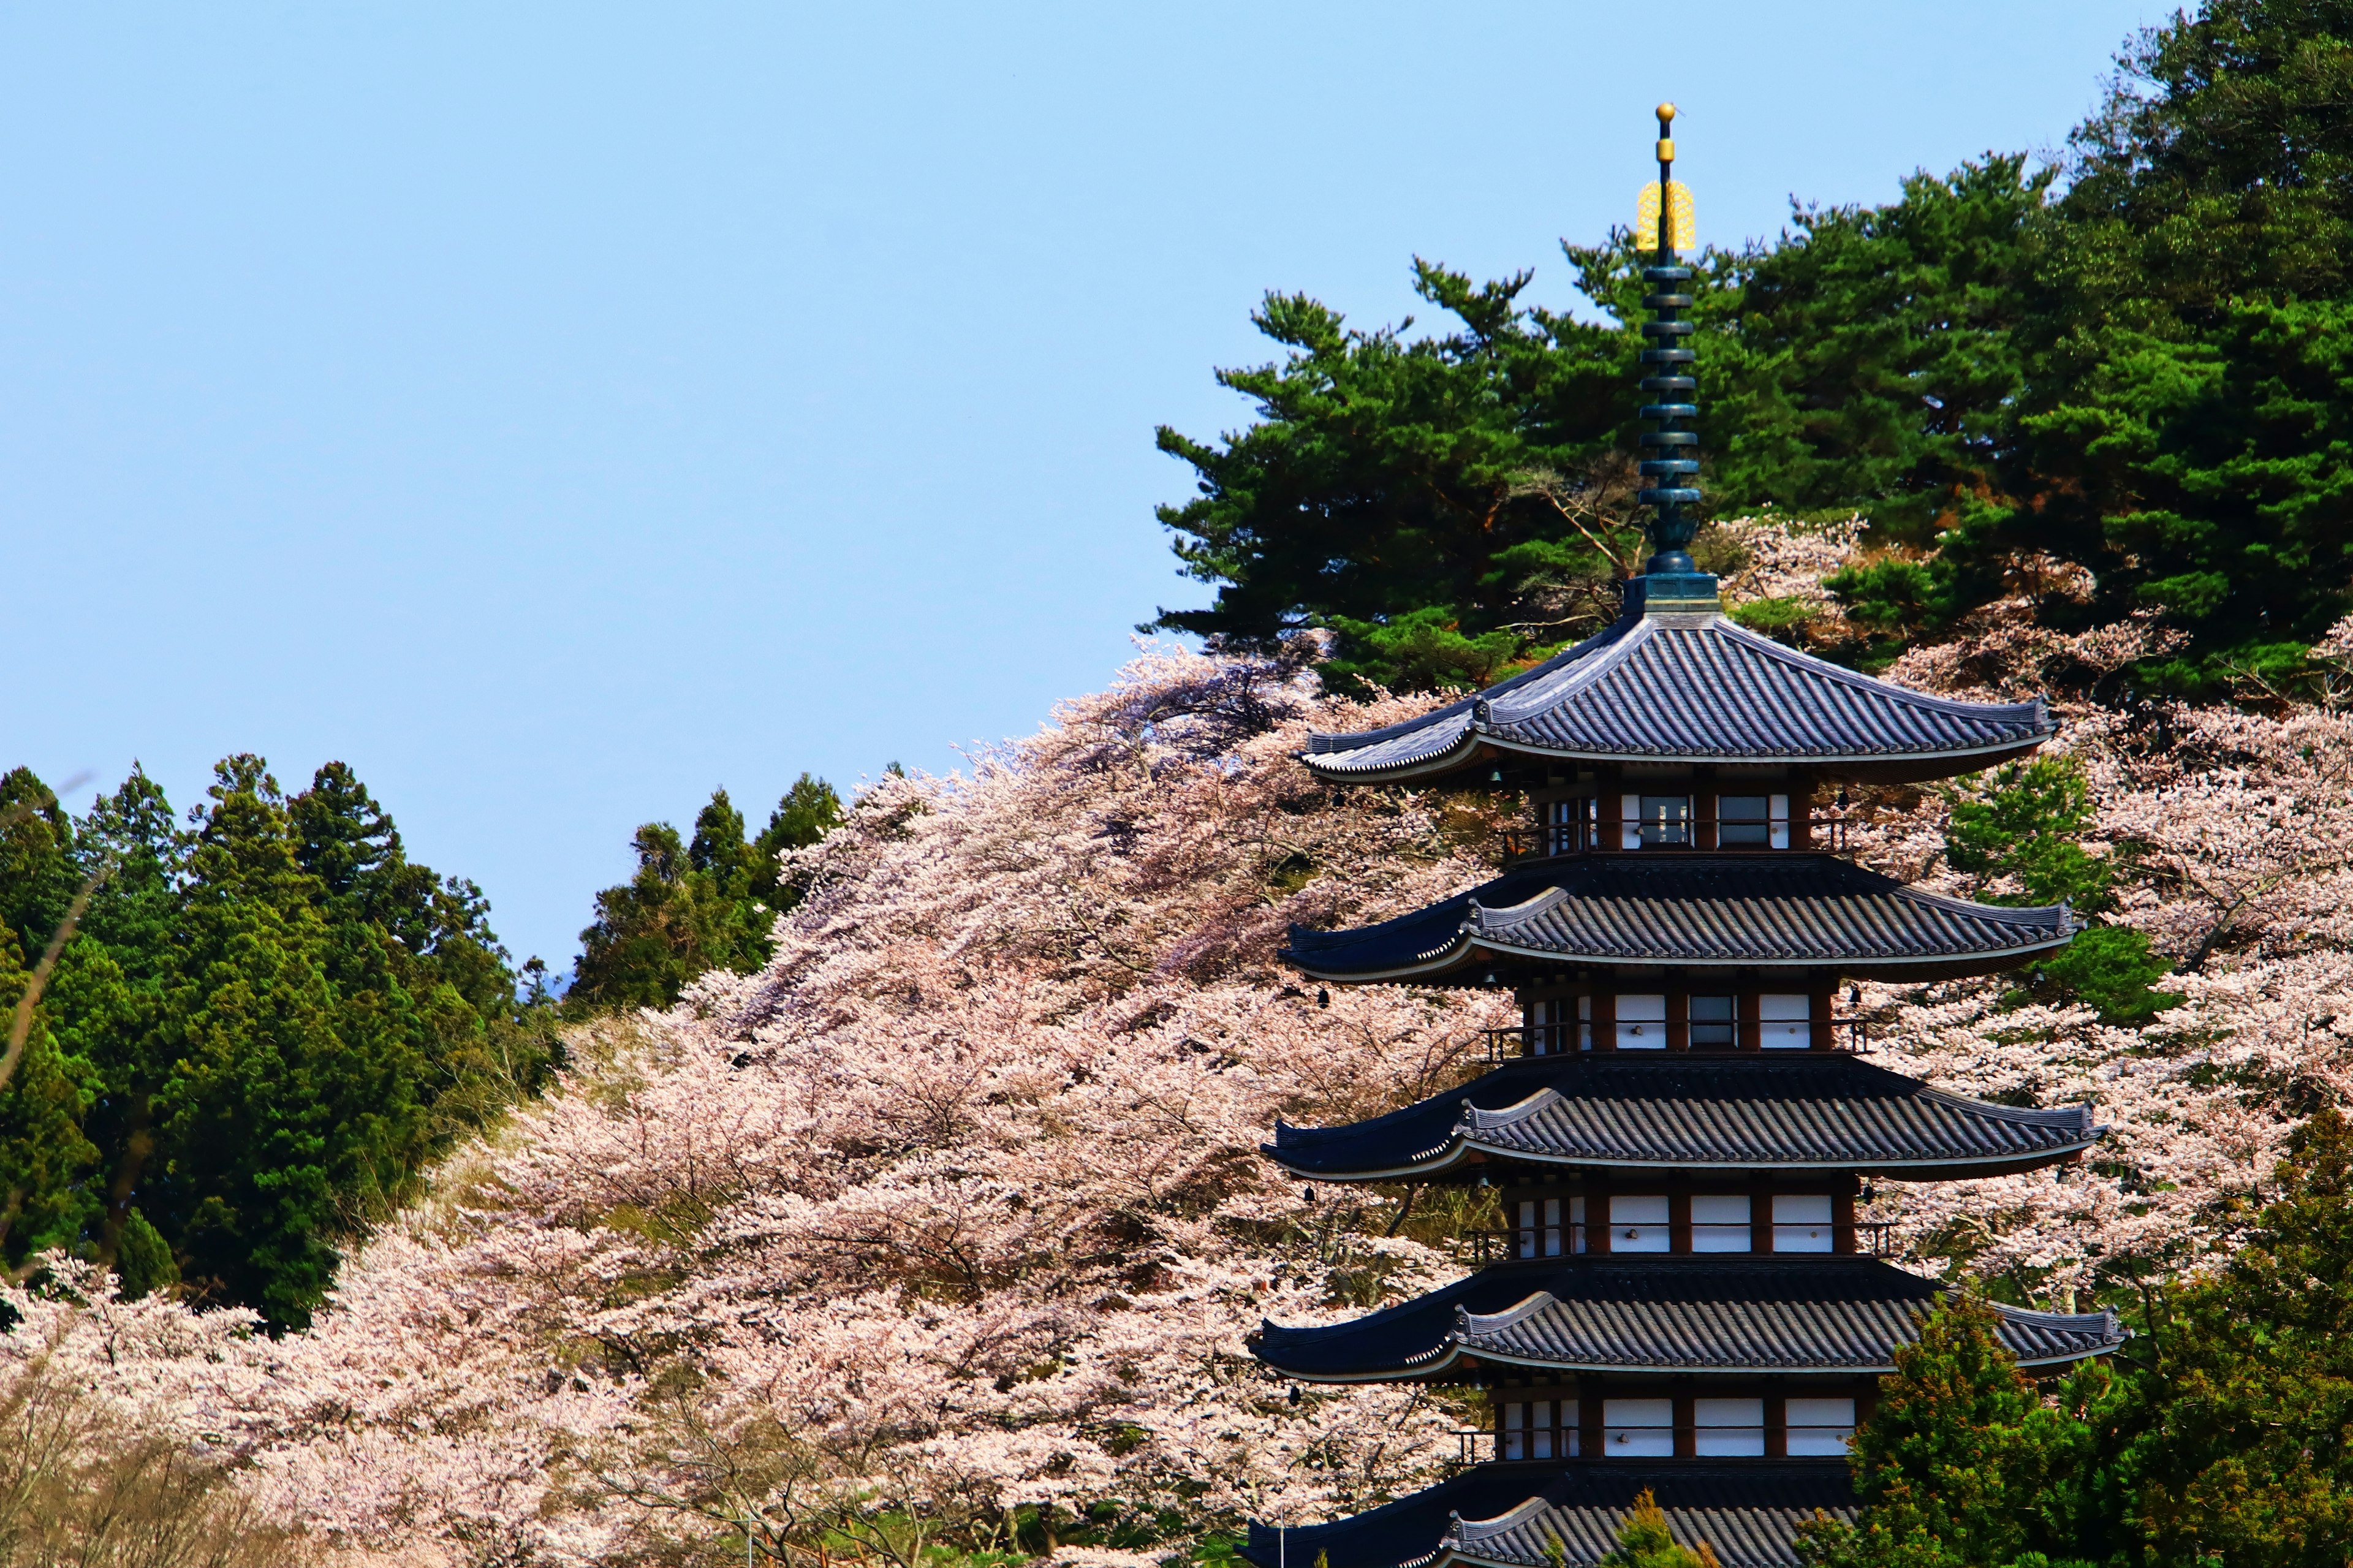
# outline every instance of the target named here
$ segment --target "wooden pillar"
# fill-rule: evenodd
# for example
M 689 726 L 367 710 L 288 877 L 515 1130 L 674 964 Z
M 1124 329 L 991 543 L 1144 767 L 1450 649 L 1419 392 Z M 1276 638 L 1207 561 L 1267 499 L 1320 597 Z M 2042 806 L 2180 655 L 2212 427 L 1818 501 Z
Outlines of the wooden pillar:
M 1854 1194 L 1851 1185 L 1833 1194 L 1834 1251 L 1852 1254 L 1859 1251 Z
M 1764 1401 L 1764 1419 L 1766 1430 L 1766 1457 L 1769 1458 L 1783 1458 L 1788 1457 L 1788 1441 L 1786 1395 L 1767 1394 Z
M 1684 1458 L 1696 1458 L 1694 1395 L 1678 1393 L 1672 1398 L 1673 1440 L 1675 1457 Z
M 1671 1051 L 1688 1051 L 1690 1047 L 1689 994 L 1687 991 L 1671 990 L 1666 993 L 1666 1012 L 1667 1048 Z
M 1736 1041 L 1738 1049 L 1754 1052 L 1761 1050 L 1760 992 L 1751 989 L 1744 989 L 1738 993 L 1736 1006 L 1737 1021 Z
M 1811 1048 L 1818 1051 L 1833 1050 L 1836 1043 L 1831 1014 L 1835 987 L 1820 980 L 1810 983 L 1810 1026 Z
M 1596 991 L 1592 999 L 1592 1026 L 1595 1050 L 1616 1050 L 1615 995 L 1614 991 Z
M 1669 1192 L 1671 1252 L 1678 1254 L 1690 1254 L 1693 1249 L 1692 1216 L 1692 1200 L 1689 1191 L 1681 1189 Z
M 1581 1377 L 1577 1385 L 1579 1403 L 1579 1445 L 1581 1456 L 1588 1458 L 1603 1457 L 1605 1446 L 1603 1418 L 1603 1386 L 1598 1380 Z

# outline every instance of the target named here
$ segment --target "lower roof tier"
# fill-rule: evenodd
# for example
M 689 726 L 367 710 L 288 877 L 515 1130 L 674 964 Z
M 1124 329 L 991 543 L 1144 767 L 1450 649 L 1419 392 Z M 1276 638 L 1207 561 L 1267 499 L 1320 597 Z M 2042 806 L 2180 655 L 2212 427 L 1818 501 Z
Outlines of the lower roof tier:
M 1605 1169 L 1852 1171 L 1908 1179 L 1953 1179 L 2015 1173 L 2073 1158 L 2102 1134 L 2088 1106 L 2038 1110 L 1988 1104 L 1940 1090 L 1841 1052 L 1803 1052 L 1785 1056 L 1598 1054 L 1518 1058 L 1462 1087 L 1365 1122 L 1316 1130 L 1280 1124 L 1264 1152 L 1294 1174 L 1325 1181 L 1467 1179 L 1496 1163 Z
M 1867 974 L 1884 979 L 1932 979 L 1998 970 L 2063 945 L 2077 928 L 2066 906 L 2017 908 L 1986 905 L 1921 892 L 1833 855 L 1810 853 L 1714 854 L 1651 851 L 1577 856 L 1535 863 L 1411 914 L 1353 931 L 1322 931 L 1294 925 L 1282 957 L 1313 978 L 1336 983 L 1488 984 L 1491 972 L 1576 965 L 1634 965 L 1746 971 L 1795 969 Z
M 1310 1382 L 1470 1381 L 1485 1373 L 1763 1375 L 1873 1374 L 1893 1371 L 1894 1349 L 1916 1339 L 1920 1321 L 1945 1293 L 1942 1286 L 1880 1261 L 1850 1257 L 1799 1260 L 1718 1256 L 1641 1260 L 1559 1259 L 1495 1266 L 1421 1297 L 1347 1322 L 1296 1329 L 1264 1323 L 1251 1343 L 1258 1359 L 1285 1375 Z M 2105 1353 L 2122 1344 L 2125 1334 L 2113 1313 L 2054 1314 L 1996 1305 L 2001 1340 L 2021 1366 L 2052 1366 Z
M 1847 1460 L 1841 1458 L 1739 1463 L 1588 1461 L 1481 1465 L 1435 1487 L 1351 1518 L 1280 1531 L 1253 1521 L 1243 1555 L 1259 1568 L 1308 1568 L 1323 1558 L 1331 1568 L 1444 1568 L 1455 1563 L 1505 1568 L 1597 1568 L 1615 1546 L 1617 1532 L 1642 1492 L 1651 1491 L 1678 1542 L 1694 1550 L 1704 1541 L 1725 1568 L 1797 1568 L 1796 1531 L 1820 1512 L 1851 1522 L 1857 1514 Z

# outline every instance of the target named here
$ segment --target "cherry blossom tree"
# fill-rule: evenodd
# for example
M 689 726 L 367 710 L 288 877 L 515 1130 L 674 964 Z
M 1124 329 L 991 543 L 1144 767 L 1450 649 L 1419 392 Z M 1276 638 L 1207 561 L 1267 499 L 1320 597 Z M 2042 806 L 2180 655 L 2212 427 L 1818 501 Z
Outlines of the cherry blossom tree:
M 1250 1516 L 1302 1523 L 1417 1488 L 1444 1472 L 1476 1407 L 1415 1388 L 1292 1389 L 1247 1353 L 1259 1321 L 1330 1321 L 1459 1278 L 1478 1198 L 1297 1185 L 1259 1153 L 1275 1121 L 1346 1122 L 1434 1094 L 1480 1071 L 1479 1028 L 1508 1022 L 1509 1000 L 1474 992 L 1304 986 L 1273 957 L 1287 925 L 1367 922 L 1428 904 L 1491 875 L 1500 802 L 1319 785 L 1293 759 L 1309 731 L 1397 722 L 1423 701 L 1339 702 L 1299 666 L 1155 648 L 1030 740 L 976 757 L 963 776 L 881 779 L 818 846 L 786 853 L 784 877 L 805 892 L 761 973 L 706 977 L 672 1009 L 585 1031 L 554 1089 L 438 1170 L 427 1195 L 360 1249 L 311 1331 L 267 1342 L 242 1317 L 113 1299 L 100 1279 L 58 1260 L 49 1288 L 14 1294 L 0 1368 L 70 1363 L 100 1396 L 236 1469 L 243 1500 L 344 1552 L 447 1564 L 603 1563 L 855 1555 L 911 1565 L 931 1544 L 1076 1548 L 1110 1563 Z M 2132 1028 L 2005 977 L 1861 990 L 1882 1061 L 1957 1091 L 2007 1101 L 2094 1102 L 2109 1131 L 2096 1158 L 2060 1170 L 1960 1184 L 1880 1184 L 1873 1213 L 1898 1223 L 1915 1268 L 1989 1275 L 2061 1305 L 2227 1251 L 2289 1129 L 2348 1089 L 2353 736 L 2342 700 L 2353 628 L 2321 645 L 2310 690 L 2206 710 L 2130 700 L 2122 682 L 2170 637 L 2153 618 L 2063 635 L 2037 622 L 2034 605 L 2088 587 L 2052 563 L 2021 562 L 2016 595 L 1982 612 L 1956 643 L 1906 653 L 1895 679 L 1971 696 L 2052 691 L 2095 806 L 2084 844 L 2113 873 L 2110 911 L 2171 962 L 2174 1005 Z M 1851 837 L 1869 863 L 1962 897 L 2017 891 L 1952 866 L 1945 830 L 1958 786 L 1856 790 Z M 1810 635 L 1842 636 L 1820 579 L 1852 558 L 1857 532 L 1748 520 L 1725 527 L 1747 560 L 1729 592 L 1820 609 Z

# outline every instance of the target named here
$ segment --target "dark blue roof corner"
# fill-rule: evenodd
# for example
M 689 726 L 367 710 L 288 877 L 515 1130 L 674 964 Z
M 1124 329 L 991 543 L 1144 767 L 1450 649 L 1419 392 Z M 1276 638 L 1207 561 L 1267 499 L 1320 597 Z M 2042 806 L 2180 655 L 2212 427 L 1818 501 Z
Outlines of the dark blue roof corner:
M 1333 1568 L 1434 1568 L 1457 1561 L 1511 1568 L 1595 1568 L 1614 1546 L 1617 1531 L 1641 1491 L 1652 1491 L 1680 1542 L 1706 1542 L 1725 1568 L 1796 1568 L 1795 1530 L 1820 1511 L 1851 1521 L 1856 1513 L 1848 1467 L 1843 1459 L 1651 1464 L 1572 1461 L 1556 1466 L 1493 1465 L 1476 1467 L 1441 1484 L 1347 1519 L 1282 1531 L 1253 1521 L 1243 1554 L 1259 1568 L 1311 1568 L 1322 1553 Z
M 1279 1127 L 1264 1152 L 1295 1175 L 1325 1182 L 1469 1178 L 1477 1167 L 1839 1169 L 1905 1179 L 1965 1179 L 2038 1169 L 2081 1154 L 2102 1136 L 2089 1106 L 2036 1109 L 1995 1105 L 1948 1093 L 1841 1051 L 1785 1055 L 1593 1054 L 1518 1059 L 1459 1088 L 1364 1122 L 1324 1128 Z
M 1431 983 L 1492 965 L 1496 955 L 1549 963 L 1671 964 L 1731 967 L 1809 965 L 1897 980 L 1982 973 L 2064 944 L 2079 927 L 2067 906 L 2014 907 L 1982 904 L 1918 890 L 1832 854 L 1797 852 L 1770 856 L 1653 851 L 1574 857 L 1525 866 L 1437 904 L 1370 926 L 1325 932 L 1294 925 L 1281 957 L 1313 978 L 1341 983 Z
M 1978 704 L 1918 692 L 1843 668 L 1774 641 L 1720 615 L 1644 614 L 1636 609 L 1595 637 L 1503 683 L 1406 722 L 1354 734 L 1316 733 L 1300 760 L 1332 782 L 1424 782 L 1443 779 L 1487 750 L 1581 762 L 1718 761 L 1805 765 L 1860 777 L 1919 781 L 1978 769 L 2031 751 L 2056 731 L 2044 701 Z

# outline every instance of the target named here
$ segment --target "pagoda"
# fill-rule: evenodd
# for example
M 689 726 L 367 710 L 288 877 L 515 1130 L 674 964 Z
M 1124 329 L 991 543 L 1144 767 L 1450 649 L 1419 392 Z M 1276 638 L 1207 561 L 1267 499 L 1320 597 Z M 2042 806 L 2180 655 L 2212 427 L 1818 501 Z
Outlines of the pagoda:
M 1864 1059 L 1862 1020 L 1839 1016 L 1839 992 L 1857 980 L 1920 981 L 1995 973 L 2059 949 L 2075 930 L 2067 907 L 1990 907 L 1915 890 L 1843 857 L 1843 784 L 1941 779 L 2028 755 L 2055 732 L 2043 703 L 1967 703 L 1909 690 L 1811 658 L 1736 624 L 1689 553 L 1699 470 L 1689 268 L 1680 265 L 1670 105 L 1661 107 L 1658 263 L 1645 268 L 1643 473 L 1653 553 L 1608 629 L 1509 680 L 1402 725 L 1314 738 L 1302 762 L 1325 782 L 1511 792 L 1531 807 L 1503 875 L 1427 909 L 1356 931 L 1293 930 L 1285 959 L 1319 983 L 1511 989 L 1524 1021 L 1493 1043 L 1490 1071 L 1460 1089 L 1354 1126 L 1276 1129 L 1268 1155 L 1310 1183 L 1465 1184 L 1496 1190 L 1506 1228 L 1481 1239 L 1483 1268 L 1449 1287 L 1340 1325 L 1261 1328 L 1251 1348 L 1271 1373 L 1298 1384 L 1416 1383 L 1482 1390 L 1493 1424 L 1463 1436 L 1466 1466 L 1444 1483 L 1355 1517 L 1302 1528 L 1253 1525 L 1245 1554 L 1263 1568 L 1441 1568 L 1451 1563 L 1567 1568 L 1599 1563 L 1640 1492 L 1652 1491 L 1683 1544 L 1705 1541 L 1726 1568 L 1795 1565 L 1794 1531 L 1818 1512 L 1853 1516 L 1846 1444 L 1942 1286 L 1889 1263 L 1887 1227 L 1857 1219 L 1874 1183 L 1984 1178 L 2079 1159 L 2102 1135 L 2087 1108 L 2027 1109 L 1947 1094 Z M 2114 1316 L 2000 1309 L 2000 1336 L 2030 1373 L 2113 1351 L 2125 1337 Z

